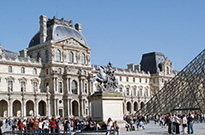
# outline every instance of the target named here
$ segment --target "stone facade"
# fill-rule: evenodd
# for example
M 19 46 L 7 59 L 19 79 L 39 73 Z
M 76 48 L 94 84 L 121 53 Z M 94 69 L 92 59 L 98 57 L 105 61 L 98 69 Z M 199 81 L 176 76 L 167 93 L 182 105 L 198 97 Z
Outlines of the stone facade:
M 91 64 L 91 58 L 90 54 L 91 50 L 81 33 L 82 29 L 80 24 L 76 24 L 74 29 L 72 25 L 72 21 L 66 21 L 63 19 L 48 19 L 44 16 L 40 16 L 40 30 L 32 39 L 28 48 L 20 51 L 20 55 L 6 50 L 1 47 L 0 45 L 0 117 L 8 117 L 49 116 L 62 116 L 66 117 L 79 116 L 90 116 L 90 103 L 89 98 L 93 93 L 99 89 L 97 82 L 92 83 L 92 78 L 97 75 L 95 70 L 95 66 Z M 163 68 L 155 73 L 146 72 L 141 69 L 139 65 L 129 64 L 127 69 L 115 68 L 115 76 L 117 76 L 119 81 L 119 87 L 117 90 L 123 94 L 123 114 L 132 114 L 142 107 L 152 96 L 157 91 L 163 87 L 164 83 L 166 83 L 177 74 L 172 71 L 172 63 L 166 58 L 162 65 Z

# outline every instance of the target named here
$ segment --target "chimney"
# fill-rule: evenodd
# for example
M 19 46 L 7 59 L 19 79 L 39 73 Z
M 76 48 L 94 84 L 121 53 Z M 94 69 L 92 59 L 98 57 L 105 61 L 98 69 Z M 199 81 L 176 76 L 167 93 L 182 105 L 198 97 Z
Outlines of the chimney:
M 136 65 L 132 64 L 127 64 L 128 69 L 131 69 L 129 70 L 134 71 L 134 66 Z
M 82 25 L 77 23 L 75 25 L 75 29 L 79 31 L 81 34 L 82 30 Z
M 25 49 L 20 51 L 19 52 L 21 57 L 27 57 L 27 51 L 29 50 Z
M 2 47 L 0 43 L 0 55 L 2 55 Z
M 40 43 L 42 43 L 46 41 L 47 35 L 47 17 L 42 15 L 40 17 Z

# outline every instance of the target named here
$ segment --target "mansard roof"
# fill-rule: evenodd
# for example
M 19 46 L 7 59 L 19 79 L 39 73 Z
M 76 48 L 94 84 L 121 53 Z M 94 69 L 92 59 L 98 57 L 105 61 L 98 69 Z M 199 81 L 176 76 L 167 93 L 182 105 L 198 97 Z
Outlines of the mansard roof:
M 150 71 L 148 72 L 152 73 L 150 74 L 157 73 L 158 68 L 160 68 L 161 64 L 165 61 L 165 57 L 163 53 L 157 52 L 150 52 L 152 53 L 147 53 L 142 55 L 142 58 L 140 63 L 141 65 L 141 69 L 146 72 Z
M 47 23 L 47 36 L 46 41 L 54 40 L 54 41 L 66 38 L 73 37 L 83 44 L 87 44 L 85 39 L 83 35 L 77 30 L 73 28 L 72 21 L 67 21 L 63 19 L 58 19 L 54 17 L 53 19 L 49 19 Z M 29 44 L 29 47 L 32 47 L 36 45 L 40 44 L 40 31 L 38 31 L 31 40 Z

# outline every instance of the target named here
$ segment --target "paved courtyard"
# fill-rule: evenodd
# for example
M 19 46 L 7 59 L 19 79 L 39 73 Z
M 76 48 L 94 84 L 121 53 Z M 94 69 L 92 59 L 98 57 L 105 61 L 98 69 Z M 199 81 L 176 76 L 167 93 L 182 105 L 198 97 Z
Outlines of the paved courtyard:
M 158 125 L 160 124 L 156 124 L 156 126 L 153 122 L 153 121 L 149 124 L 145 125 L 145 130 L 140 129 L 142 130 L 132 131 L 120 131 L 120 135 L 134 135 L 138 134 L 149 135 L 168 135 L 168 129 L 167 127 L 165 128 L 166 127 L 162 128 Z M 194 135 L 205 135 L 205 123 L 197 123 L 195 124 L 194 125 Z M 183 131 L 182 133 L 180 129 L 180 134 L 183 134 Z M 180 127 L 181 129 L 181 126 Z
M 125 129 L 124 128 L 120 130 L 120 135 L 134 135 L 138 134 L 147 135 L 168 135 L 167 127 L 161 128 L 157 123 L 156 125 L 152 122 L 149 124 L 145 125 L 145 130 L 139 129 L 141 130 L 131 131 L 125 131 Z M 205 123 L 195 123 L 194 126 L 194 135 L 205 135 Z M 2 128 L 3 132 L 6 131 L 10 130 L 8 129 L 10 128 L 6 128 L 3 126 Z M 179 133 L 183 134 L 182 132 Z

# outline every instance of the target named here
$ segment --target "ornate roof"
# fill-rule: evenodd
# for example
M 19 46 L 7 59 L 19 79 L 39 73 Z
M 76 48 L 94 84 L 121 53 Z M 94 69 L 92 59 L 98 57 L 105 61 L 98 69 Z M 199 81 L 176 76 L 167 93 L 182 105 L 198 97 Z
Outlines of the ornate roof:
M 72 21 L 67 21 L 62 18 L 63 19 L 57 19 L 54 17 L 53 19 L 49 19 L 47 23 L 47 36 L 46 41 L 53 40 L 55 41 L 58 40 L 66 38 L 73 37 L 83 44 L 87 44 L 85 39 L 83 35 L 77 30 L 73 28 Z M 40 31 L 38 31 L 31 40 L 29 44 L 29 47 L 32 47 L 36 45 L 40 44 Z

